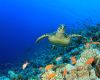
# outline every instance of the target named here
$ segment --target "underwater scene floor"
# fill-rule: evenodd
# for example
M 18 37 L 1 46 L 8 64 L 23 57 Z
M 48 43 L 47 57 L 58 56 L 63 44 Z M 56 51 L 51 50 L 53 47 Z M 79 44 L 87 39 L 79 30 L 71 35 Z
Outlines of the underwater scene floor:
M 100 80 L 100 24 L 95 24 L 97 25 L 85 25 L 86 28 L 83 30 L 81 30 L 76 33 L 76 32 L 69 34 L 65 31 L 65 26 L 63 25 L 58 26 L 58 27 L 55 33 L 51 32 L 50 34 L 44 34 L 41 36 L 37 38 L 36 43 L 37 46 L 38 48 L 36 50 L 32 56 L 36 56 L 33 58 L 31 56 L 31 60 L 27 61 L 20 66 L 19 65 L 19 69 L 15 70 L 13 69 L 7 70 L 7 74 L 5 75 L 1 73 L 0 74 L 0 80 Z M 47 38 L 48 43 L 40 41 L 45 38 Z M 45 43 L 48 46 L 44 46 Z M 38 46 L 40 46 L 39 48 Z

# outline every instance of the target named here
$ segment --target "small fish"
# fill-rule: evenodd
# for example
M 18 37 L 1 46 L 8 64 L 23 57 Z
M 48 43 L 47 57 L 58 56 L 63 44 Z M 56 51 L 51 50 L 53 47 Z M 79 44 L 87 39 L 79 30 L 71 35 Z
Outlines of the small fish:
M 92 57 L 88 59 L 85 64 L 92 64 L 94 60 L 94 58 Z
M 89 48 L 91 44 L 90 43 L 86 43 L 85 46 L 87 48 Z
M 92 45 L 90 44 L 97 44 L 95 45 L 100 44 L 100 42 L 89 42 L 87 43 L 86 43 L 85 47 L 88 48 Z
M 64 68 L 63 75 L 64 76 L 66 76 L 67 72 L 66 68 L 65 70 Z
M 72 64 L 76 64 L 76 60 L 75 56 L 74 56 L 70 58 L 72 62 Z
M 43 68 L 44 67 L 39 67 L 40 72 Z
M 50 64 L 46 66 L 45 69 L 47 71 L 52 68 L 53 68 L 53 64 Z
M 25 62 L 22 66 L 23 71 L 26 67 L 27 67 L 29 63 L 27 62 Z
M 100 44 L 100 42 L 92 42 L 92 44 Z
M 54 73 L 52 73 L 48 75 L 47 78 L 49 80 L 55 77 L 57 75 Z
M 90 44 L 100 44 L 100 42 L 93 42 L 92 38 L 90 38 L 90 42 L 86 43 L 85 47 L 88 48 L 92 45 Z
M 56 61 L 58 61 L 62 59 L 62 56 L 60 56 L 56 58 Z

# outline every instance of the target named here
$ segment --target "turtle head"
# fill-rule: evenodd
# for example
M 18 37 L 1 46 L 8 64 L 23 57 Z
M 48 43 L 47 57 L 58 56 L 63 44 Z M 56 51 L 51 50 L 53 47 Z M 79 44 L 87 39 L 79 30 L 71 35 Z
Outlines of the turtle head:
M 58 27 L 57 32 L 58 33 L 65 33 L 65 26 L 66 25 L 62 24 Z

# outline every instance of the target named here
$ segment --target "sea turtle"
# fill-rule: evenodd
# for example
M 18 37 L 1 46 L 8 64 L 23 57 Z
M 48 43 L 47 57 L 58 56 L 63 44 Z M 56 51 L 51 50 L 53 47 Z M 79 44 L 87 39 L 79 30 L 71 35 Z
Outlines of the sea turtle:
M 66 35 L 65 31 L 65 27 L 62 23 L 58 28 L 56 32 L 48 34 L 45 34 L 41 36 L 38 38 L 37 38 L 36 42 L 38 42 L 43 39 L 47 37 L 49 41 L 50 42 L 54 45 L 59 45 L 60 46 L 67 47 L 71 42 L 71 38 L 74 37 L 83 37 L 81 35 L 75 34 L 70 35 Z

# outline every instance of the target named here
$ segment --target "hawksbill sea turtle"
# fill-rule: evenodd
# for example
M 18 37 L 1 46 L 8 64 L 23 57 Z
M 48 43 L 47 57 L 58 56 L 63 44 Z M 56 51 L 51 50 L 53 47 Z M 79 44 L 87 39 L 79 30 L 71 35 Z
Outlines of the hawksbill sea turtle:
M 71 42 L 71 38 L 76 37 L 83 37 L 81 35 L 77 34 L 67 35 L 65 32 L 65 27 L 62 23 L 58 28 L 56 32 L 47 34 L 45 34 L 37 38 L 36 43 L 37 43 L 41 40 L 45 38 L 48 38 L 49 42 L 50 42 L 54 45 L 58 45 L 63 47 L 67 47 Z

